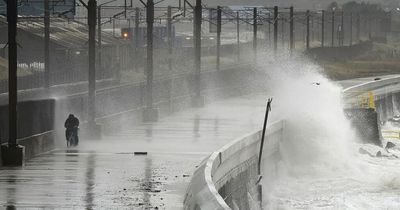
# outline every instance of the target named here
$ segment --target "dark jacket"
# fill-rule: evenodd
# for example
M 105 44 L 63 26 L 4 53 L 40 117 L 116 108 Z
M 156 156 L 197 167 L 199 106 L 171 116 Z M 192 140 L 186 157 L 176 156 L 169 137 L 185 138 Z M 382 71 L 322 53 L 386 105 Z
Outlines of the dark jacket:
M 79 127 L 79 122 L 78 118 L 74 117 L 69 117 L 65 122 L 64 126 L 65 126 L 66 129 L 73 129 L 75 127 Z

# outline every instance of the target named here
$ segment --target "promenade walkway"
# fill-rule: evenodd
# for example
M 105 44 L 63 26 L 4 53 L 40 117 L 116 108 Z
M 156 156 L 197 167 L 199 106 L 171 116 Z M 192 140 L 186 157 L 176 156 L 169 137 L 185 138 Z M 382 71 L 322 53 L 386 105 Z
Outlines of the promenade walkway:
M 100 140 L 88 140 L 82 139 L 80 146 L 74 149 L 69 149 L 61 147 L 51 152 L 39 156 L 27 162 L 24 167 L 10 168 L 0 168 L 0 209 L 8 207 L 19 209 L 45 208 L 68 209 L 167 209 L 174 210 L 181 209 L 185 190 L 197 165 L 212 152 L 226 144 L 235 138 L 253 130 L 261 128 L 265 109 L 264 107 L 267 96 L 254 95 L 220 101 L 199 109 L 189 109 L 172 115 L 162 119 L 158 122 L 133 126 L 124 125 L 122 131 L 106 135 Z M 134 152 L 147 152 L 147 155 L 135 155 Z

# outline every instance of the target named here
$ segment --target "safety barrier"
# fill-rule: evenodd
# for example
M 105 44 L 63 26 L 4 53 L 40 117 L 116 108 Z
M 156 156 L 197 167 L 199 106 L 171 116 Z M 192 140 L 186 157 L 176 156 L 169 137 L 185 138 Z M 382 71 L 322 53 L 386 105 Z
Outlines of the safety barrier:
M 258 156 L 262 132 L 258 130 L 237 139 L 212 154 L 206 159 L 203 162 L 194 174 L 186 193 L 184 201 L 184 210 L 190 210 L 230 209 L 261 209 L 261 191 L 258 185 L 259 177 L 257 171 Z M 266 135 L 266 139 L 262 161 L 262 168 L 267 167 L 271 169 L 266 171 L 272 172 L 275 167 L 271 166 L 276 163 L 277 155 L 279 151 L 279 143 L 282 139 L 284 127 L 284 121 L 279 121 L 267 127 Z
M 379 80 L 377 81 L 372 81 L 360 84 L 360 85 L 353 86 L 348 88 L 343 91 L 344 93 L 345 98 L 349 98 L 360 95 L 360 93 L 363 93 L 375 90 L 383 87 L 400 83 L 400 76 L 395 76 L 388 78 Z
M 400 130 L 383 130 L 381 131 L 384 138 L 387 139 L 393 139 L 400 140 Z

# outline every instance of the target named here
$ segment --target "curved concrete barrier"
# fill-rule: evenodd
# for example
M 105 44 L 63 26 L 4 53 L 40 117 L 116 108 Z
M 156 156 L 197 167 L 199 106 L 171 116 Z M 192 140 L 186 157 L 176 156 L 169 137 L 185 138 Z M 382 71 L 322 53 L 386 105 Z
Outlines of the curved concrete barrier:
M 261 202 L 261 191 L 258 185 L 258 181 L 259 177 L 257 171 L 259 149 L 262 132 L 258 130 L 237 139 L 210 155 L 200 166 L 195 172 L 186 193 L 184 201 L 185 210 L 238 209 L 260 209 Z M 279 149 L 279 143 L 282 138 L 284 126 L 284 121 L 279 121 L 267 127 L 265 146 L 264 145 L 263 161 L 275 157 Z
M 371 81 L 347 88 L 343 90 L 344 94 L 344 97 L 347 98 L 354 97 L 366 92 L 378 89 L 379 88 L 400 83 L 400 76 L 394 76 L 392 77 L 383 79 L 375 81 Z

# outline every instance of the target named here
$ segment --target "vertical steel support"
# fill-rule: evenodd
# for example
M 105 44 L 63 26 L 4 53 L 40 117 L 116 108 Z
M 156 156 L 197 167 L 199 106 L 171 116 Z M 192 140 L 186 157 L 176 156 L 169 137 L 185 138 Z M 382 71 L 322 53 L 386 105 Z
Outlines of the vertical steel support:
M 97 11 L 97 35 L 98 39 L 97 46 L 97 52 L 98 56 L 97 65 L 100 71 L 102 72 L 103 68 L 102 70 L 102 32 L 101 13 L 101 6 L 98 6 Z
M 285 21 L 286 20 L 282 19 L 281 24 L 281 37 L 282 49 L 284 49 L 285 43 L 284 44 L 285 40 Z
M 341 26 L 340 41 L 340 46 L 343 46 L 344 44 L 345 31 L 344 24 L 344 11 L 342 11 L 341 16 Z
M 45 82 L 44 86 L 45 88 L 49 88 L 50 86 L 50 15 L 49 0 L 44 0 L 44 60 Z
M 268 16 L 268 33 L 269 47 L 273 46 L 272 45 L 271 40 L 271 14 L 269 11 Z
M 172 7 L 170 6 L 168 6 L 167 13 L 167 33 L 168 51 L 168 67 L 169 71 L 172 71 L 172 55 L 173 51 L 172 34 Z
M 9 132 L 8 147 L 17 147 L 17 44 L 16 40 L 17 30 L 17 0 L 7 0 L 7 10 L 8 32 L 8 60 L 9 98 Z
M 274 51 L 275 55 L 277 55 L 278 45 L 278 6 L 275 6 L 274 9 L 274 17 L 273 21 L 274 25 Z
M 293 6 L 291 7 L 290 8 L 290 53 L 293 54 L 294 46 L 294 10 Z
M 331 33 L 331 45 L 333 48 L 334 44 L 334 40 L 335 36 L 334 37 L 335 29 L 335 11 L 332 11 L 332 16 L 331 23 L 332 21 L 331 31 L 332 35 Z
M 147 55 L 146 76 L 147 82 L 146 89 L 146 108 L 149 110 L 153 109 L 153 95 L 152 97 L 153 91 L 153 35 L 154 13 L 154 1 L 152 0 L 148 0 L 147 3 L 147 7 L 146 5 L 147 13 L 146 11 L 147 17 L 146 19 L 147 23 Z
M 96 0 L 88 0 L 88 15 L 89 37 L 89 86 L 89 90 L 88 113 L 88 123 L 90 128 L 92 129 L 95 127 L 96 107 L 96 70 L 96 26 L 97 14 L 96 16 L 97 8 L 97 4 Z
M 361 17 L 359 13 L 357 14 L 356 25 L 356 37 L 358 43 L 360 41 L 360 37 L 361 21 Z
M 124 18 L 127 19 L 127 0 L 124 0 Z
M 186 17 L 186 0 L 184 0 L 183 5 L 183 16 Z
M 314 21 L 314 17 L 310 12 L 311 29 L 310 28 L 311 32 L 311 42 L 315 41 L 315 34 Z
M 351 47 L 353 44 L 353 13 L 350 13 L 350 36 L 349 34 L 350 39 L 349 42 Z
M 372 38 L 372 18 L 371 17 L 367 17 L 367 21 L 368 33 L 368 39 L 371 40 Z
M 309 50 L 310 48 L 310 12 L 308 9 L 306 12 L 306 49 Z
M 322 10 L 321 25 L 321 47 L 324 47 L 325 41 L 325 12 L 326 11 Z
M 135 8 L 135 23 L 134 36 L 135 54 L 135 59 L 134 57 L 135 65 L 135 70 L 138 71 L 139 53 L 139 35 L 140 17 L 140 10 L 137 6 L 137 8 Z
M 221 54 L 220 50 L 221 44 L 221 37 L 222 19 L 222 9 L 219 5 L 217 8 L 217 51 L 216 66 L 217 70 L 220 70 L 220 58 Z
M 194 57 L 195 69 L 195 93 L 198 98 L 201 94 L 200 89 L 200 83 L 201 63 L 201 34 L 202 14 L 202 1 L 200 0 L 196 0 L 196 4 L 194 10 L 194 51 L 195 59 Z
M 239 62 L 240 58 L 240 49 L 241 51 L 240 44 L 240 15 L 239 10 L 236 15 L 236 22 L 237 38 L 237 59 Z
M 258 25 L 257 26 L 258 22 L 257 20 L 258 18 L 258 14 L 257 14 L 258 12 L 256 7 L 254 8 L 253 9 L 253 45 L 254 61 L 257 61 L 257 41 L 258 41 L 257 39 Z

